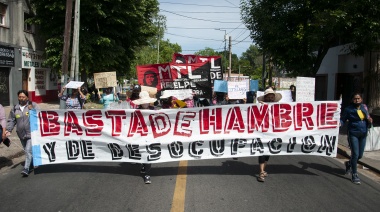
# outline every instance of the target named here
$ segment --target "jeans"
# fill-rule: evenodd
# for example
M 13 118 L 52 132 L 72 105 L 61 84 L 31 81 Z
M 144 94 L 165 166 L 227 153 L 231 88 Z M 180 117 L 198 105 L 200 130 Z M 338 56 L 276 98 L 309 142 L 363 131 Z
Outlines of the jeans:
M 32 147 L 31 140 L 30 138 L 28 139 L 20 139 L 22 145 L 25 151 L 26 156 L 24 168 L 27 169 L 29 169 L 30 165 L 33 164 L 32 157 Z
M 365 146 L 366 144 L 366 140 L 367 134 L 363 134 L 359 136 L 349 135 L 349 143 L 351 151 L 351 157 L 350 162 L 352 169 L 352 173 L 355 174 L 357 173 L 357 162 L 362 158 L 364 151 Z

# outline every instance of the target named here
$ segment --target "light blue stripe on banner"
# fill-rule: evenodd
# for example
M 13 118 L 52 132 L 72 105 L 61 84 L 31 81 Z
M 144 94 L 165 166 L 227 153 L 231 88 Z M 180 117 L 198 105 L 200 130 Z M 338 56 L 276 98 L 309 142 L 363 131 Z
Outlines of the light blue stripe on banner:
M 40 145 L 34 145 L 32 146 L 33 162 L 34 166 L 37 166 L 42 165 L 42 160 L 41 156 Z
M 37 131 L 38 129 L 37 116 L 37 112 L 34 108 L 33 110 L 30 110 L 29 113 L 29 117 L 31 132 Z

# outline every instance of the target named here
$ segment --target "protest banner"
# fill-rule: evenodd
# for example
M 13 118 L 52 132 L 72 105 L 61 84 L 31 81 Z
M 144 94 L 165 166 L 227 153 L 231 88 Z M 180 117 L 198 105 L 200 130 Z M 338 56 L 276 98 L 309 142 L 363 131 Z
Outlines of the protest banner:
M 165 92 L 167 96 L 171 96 L 175 97 L 180 100 L 191 99 L 193 98 L 193 91 L 190 89 L 183 89 L 181 90 L 165 90 Z
M 176 53 L 174 53 L 172 57 L 172 63 L 175 64 L 187 64 L 198 63 L 209 62 L 210 64 L 210 71 L 209 69 L 211 83 L 213 84 L 215 79 L 216 80 L 223 80 L 222 61 L 220 56 L 211 56 L 191 55 L 184 55 Z
M 101 72 L 97 73 L 94 73 L 94 79 L 95 87 L 97 88 L 101 88 L 116 87 L 117 85 L 117 83 L 116 72 Z
M 310 155 L 336 157 L 339 131 L 340 106 L 338 101 L 283 103 L 227 105 L 216 107 L 207 107 L 176 109 L 152 110 L 125 109 L 101 110 L 30 110 L 31 136 L 34 162 L 35 166 L 50 164 L 81 162 L 113 162 L 156 163 L 174 161 L 256 156 L 265 155 Z
M 200 98 L 211 98 L 211 84 L 209 75 L 210 65 L 207 61 L 203 63 L 181 64 L 173 64 L 169 63 L 159 64 L 154 64 L 141 66 L 137 66 L 138 76 L 138 82 L 143 85 L 157 88 L 157 91 L 161 91 L 162 89 L 171 90 L 192 89 L 196 95 Z

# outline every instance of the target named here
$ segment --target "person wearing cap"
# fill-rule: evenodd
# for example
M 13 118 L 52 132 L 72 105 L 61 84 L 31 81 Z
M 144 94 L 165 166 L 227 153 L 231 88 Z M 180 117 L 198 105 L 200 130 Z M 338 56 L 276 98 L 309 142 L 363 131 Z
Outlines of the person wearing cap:
M 282 99 L 282 95 L 280 93 L 276 93 L 270 86 L 269 88 L 265 90 L 264 95 L 257 98 L 258 102 L 262 104 L 273 102 L 278 102 Z M 259 156 L 258 159 L 260 172 L 258 177 L 257 178 L 258 181 L 260 182 L 264 182 L 266 176 L 267 178 L 268 174 L 265 170 L 267 164 L 270 156 L 268 155 L 262 155 L 264 156 Z
M 133 100 L 133 104 L 138 105 L 137 108 L 141 110 L 146 109 L 154 110 L 154 106 L 150 105 L 153 103 L 158 100 L 156 98 L 152 98 L 150 97 L 148 92 L 146 91 L 141 91 L 139 95 L 139 99 Z M 151 178 L 149 174 L 149 172 L 151 168 L 151 164 L 142 164 L 141 167 L 140 173 L 143 174 L 144 182 L 146 184 L 151 184 Z
M 105 89 L 105 93 L 103 93 L 102 97 L 99 93 L 99 102 L 103 104 L 103 108 L 108 110 L 110 103 L 115 102 L 121 102 L 115 93 L 112 92 L 113 88 L 111 87 L 109 87 Z

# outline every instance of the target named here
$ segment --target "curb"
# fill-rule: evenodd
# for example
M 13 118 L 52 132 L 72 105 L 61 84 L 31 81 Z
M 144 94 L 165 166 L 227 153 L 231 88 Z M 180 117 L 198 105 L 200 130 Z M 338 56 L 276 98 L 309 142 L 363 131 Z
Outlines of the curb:
M 358 165 L 359 164 L 366 167 L 367 168 L 379 174 L 380 174 L 380 170 L 371 164 L 371 162 L 369 161 L 364 157 L 358 161 Z M 339 143 L 337 153 L 349 159 L 350 157 L 350 149 L 340 144 Z

